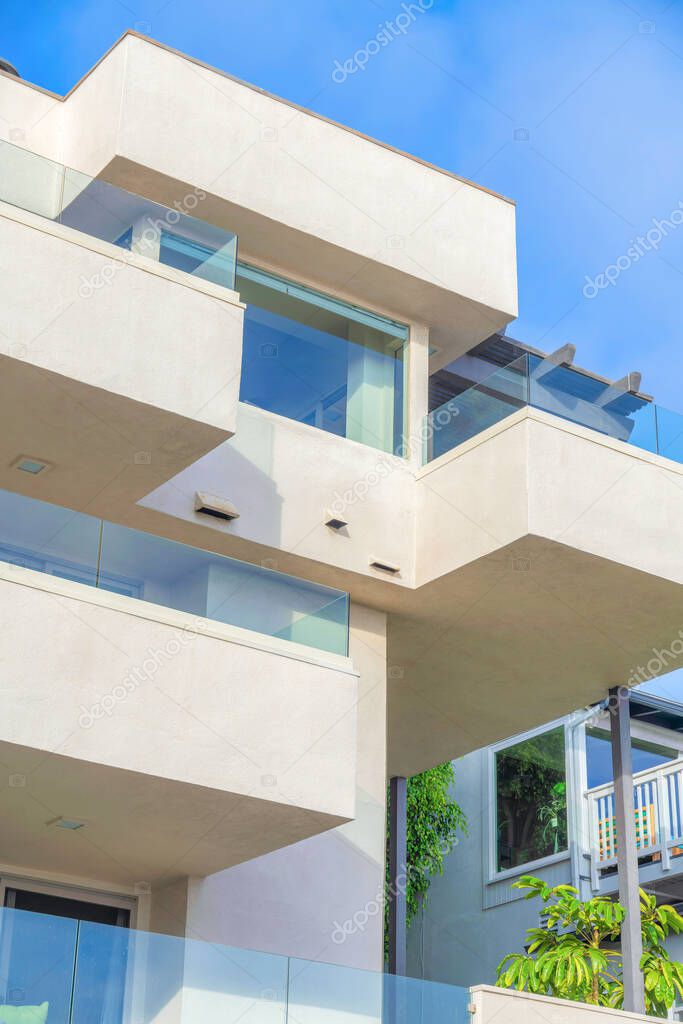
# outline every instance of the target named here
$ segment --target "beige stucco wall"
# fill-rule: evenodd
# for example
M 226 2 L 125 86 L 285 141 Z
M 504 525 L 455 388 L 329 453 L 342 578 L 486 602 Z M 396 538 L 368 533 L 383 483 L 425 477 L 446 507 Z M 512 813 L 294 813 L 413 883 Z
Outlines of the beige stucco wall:
M 229 545 L 236 553 L 254 545 L 294 556 L 294 560 L 309 560 L 385 583 L 388 576 L 370 568 L 370 560 L 377 557 L 400 567 L 400 574 L 389 582 L 400 589 L 411 585 L 414 577 L 414 475 L 404 460 L 367 446 L 241 403 L 238 409 L 235 437 L 144 498 L 143 507 L 174 516 L 179 523 L 198 524 L 203 519 L 194 513 L 194 494 L 199 489 L 227 497 L 241 513 L 233 523 L 207 522 L 204 534 Z M 338 532 L 324 526 L 327 509 L 340 509 L 349 526 Z
M 386 623 L 384 614 L 353 604 L 351 611 L 350 651 L 355 667 L 359 670 L 356 811 L 355 820 L 323 834 L 191 884 L 187 935 L 205 940 L 375 970 L 382 969 L 383 914 L 377 903 L 383 891 L 385 834 L 386 681 Z

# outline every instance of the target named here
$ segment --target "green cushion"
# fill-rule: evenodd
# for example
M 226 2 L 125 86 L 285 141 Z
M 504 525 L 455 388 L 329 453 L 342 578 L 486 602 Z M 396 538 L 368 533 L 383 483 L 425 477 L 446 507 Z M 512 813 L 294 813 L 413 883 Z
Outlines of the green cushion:
M 0 1005 L 0 1024 L 46 1024 L 48 1012 L 49 1004 L 46 1000 L 40 1006 L 20 1006 Z

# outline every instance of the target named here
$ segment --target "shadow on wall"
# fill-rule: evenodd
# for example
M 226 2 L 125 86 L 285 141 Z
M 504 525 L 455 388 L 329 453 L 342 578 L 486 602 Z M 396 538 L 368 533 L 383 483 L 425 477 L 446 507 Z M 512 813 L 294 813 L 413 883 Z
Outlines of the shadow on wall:
M 238 411 L 236 435 L 145 497 L 139 504 L 143 507 L 185 520 L 200 523 L 204 527 L 226 533 L 226 525 L 194 512 L 195 492 L 204 491 L 229 500 L 240 512 L 240 518 L 232 521 L 228 529 L 231 537 L 258 537 L 260 543 L 275 547 L 281 546 L 283 498 L 278 494 L 275 479 L 275 426 L 267 417 L 240 404 Z

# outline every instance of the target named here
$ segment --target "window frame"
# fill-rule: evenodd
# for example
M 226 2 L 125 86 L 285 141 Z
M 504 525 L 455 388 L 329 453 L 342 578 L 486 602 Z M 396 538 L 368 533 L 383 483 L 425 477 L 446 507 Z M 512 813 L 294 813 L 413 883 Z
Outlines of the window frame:
M 370 309 L 331 291 L 322 291 L 317 287 L 306 282 L 295 279 L 278 269 L 256 262 L 252 258 L 244 259 L 237 258 L 235 264 L 235 290 L 239 294 L 238 280 L 240 276 L 291 297 L 383 331 L 393 341 L 390 347 L 390 353 L 401 366 L 401 389 L 399 397 L 394 391 L 394 413 L 398 411 L 400 402 L 401 430 L 397 437 L 399 451 L 386 449 L 336 433 L 301 419 L 295 419 L 240 398 L 240 403 L 287 422 L 297 423 L 305 428 L 323 432 L 380 453 L 407 462 L 409 457 L 406 451 L 410 446 L 409 403 L 409 388 L 410 384 L 409 361 L 412 354 L 414 322 L 398 320 L 394 315 L 376 308 Z
M 571 734 L 570 726 L 566 719 L 562 718 L 509 738 L 489 747 L 487 754 L 487 781 L 488 813 L 486 817 L 486 883 L 491 884 L 528 873 L 533 870 L 571 859 L 573 815 L 572 810 L 573 793 L 572 789 L 570 748 Z M 496 754 L 543 734 L 558 730 L 560 727 L 564 731 L 564 764 L 566 791 L 567 845 L 564 850 L 529 861 L 525 864 L 497 871 L 497 803 L 496 780 Z

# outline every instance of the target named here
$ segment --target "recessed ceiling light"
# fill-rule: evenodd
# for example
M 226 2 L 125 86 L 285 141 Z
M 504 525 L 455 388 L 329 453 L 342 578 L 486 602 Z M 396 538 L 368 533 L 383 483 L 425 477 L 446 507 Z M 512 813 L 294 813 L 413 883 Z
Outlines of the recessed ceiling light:
M 27 456 L 21 456 L 12 463 L 12 467 L 31 475 L 37 475 L 51 468 L 49 463 L 42 460 Z
M 70 819 L 59 816 L 59 817 L 52 819 L 46 823 L 49 827 L 54 827 L 72 831 L 76 831 L 85 827 L 87 823 L 83 820 L 75 819 Z

